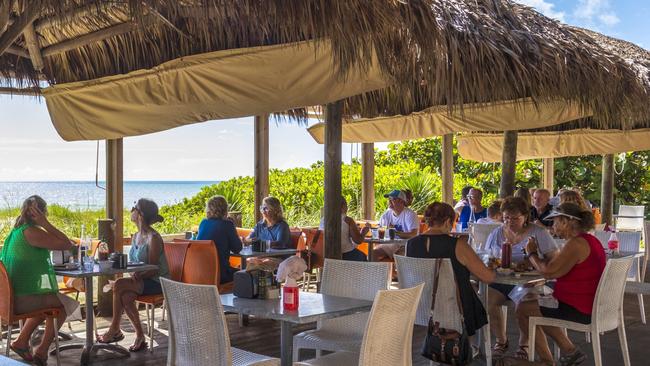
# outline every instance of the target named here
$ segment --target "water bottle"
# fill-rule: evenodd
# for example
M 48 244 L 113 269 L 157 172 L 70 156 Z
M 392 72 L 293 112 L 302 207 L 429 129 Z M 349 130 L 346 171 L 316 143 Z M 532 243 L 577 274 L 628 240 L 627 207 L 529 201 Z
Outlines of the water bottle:
M 612 231 L 609 238 L 608 243 L 608 249 L 613 253 L 619 254 L 619 242 L 615 231 Z
M 298 309 L 299 303 L 299 293 L 297 285 L 295 280 L 291 278 L 287 278 L 287 279 L 283 288 L 282 295 L 283 306 L 284 310 L 290 311 L 294 311 Z

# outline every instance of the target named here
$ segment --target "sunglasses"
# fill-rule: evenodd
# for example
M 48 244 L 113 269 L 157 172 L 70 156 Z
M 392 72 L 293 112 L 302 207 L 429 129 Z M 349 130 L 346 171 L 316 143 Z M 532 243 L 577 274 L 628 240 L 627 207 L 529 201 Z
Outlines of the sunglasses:
M 134 212 L 135 211 L 141 214 L 142 213 L 140 209 L 136 206 L 138 205 L 134 205 L 131 209 L 131 212 Z
M 259 209 L 261 212 L 265 212 L 269 210 L 269 207 L 264 205 L 261 205 L 259 208 Z

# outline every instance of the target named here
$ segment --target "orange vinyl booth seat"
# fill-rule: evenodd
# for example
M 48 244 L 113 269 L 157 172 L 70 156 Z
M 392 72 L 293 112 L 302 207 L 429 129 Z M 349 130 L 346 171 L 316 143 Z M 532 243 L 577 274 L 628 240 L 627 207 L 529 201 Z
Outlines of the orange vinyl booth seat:
M 253 229 L 237 227 L 237 229 L 236 227 L 237 234 L 243 242 L 243 238 L 247 238 L 253 230 Z M 229 259 L 230 266 L 234 268 L 241 268 L 241 258 L 232 256 Z
M 182 269 L 180 277 L 180 282 L 192 284 L 216 285 L 220 293 L 232 292 L 233 282 L 220 284 L 220 269 L 219 265 L 218 252 L 214 243 L 212 240 L 184 240 L 176 239 L 172 241 L 171 245 L 183 244 L 187 247 L 182 262 Z

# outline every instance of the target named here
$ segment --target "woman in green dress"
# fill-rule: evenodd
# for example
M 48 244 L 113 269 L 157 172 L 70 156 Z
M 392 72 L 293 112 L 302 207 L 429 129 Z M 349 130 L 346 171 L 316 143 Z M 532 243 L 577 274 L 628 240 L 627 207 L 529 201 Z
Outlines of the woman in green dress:
M 0 256 L 0 260 L 6 269 L 13 288 L 14 296 L 14 314 L 24 314 L 47 308 L 61 308 L 57 326 L 61 326 L 65 320 L 66 314 L 59 298 L 57 280 L 50 259 L 50 250 L 69 250 L 73 245 L 70 239 L 47 220 L 47 204 L 40 196 L 31 196 L 22 205 L 20 215 L 17 219 L 14 227 L 5 240 Z M 54 329 L 54 323 L 51 318 L 47 320 L 41 343 L 31 353 L 29 342 L 34 329 L 46 319 L 42 317 L 29 318 L 25 323 L 18 338 L 10 344 L 11 349 L 27 362 L 32 362 L 38 365 L 43 365 L 47 364 L 48 349 L 58 329 Z

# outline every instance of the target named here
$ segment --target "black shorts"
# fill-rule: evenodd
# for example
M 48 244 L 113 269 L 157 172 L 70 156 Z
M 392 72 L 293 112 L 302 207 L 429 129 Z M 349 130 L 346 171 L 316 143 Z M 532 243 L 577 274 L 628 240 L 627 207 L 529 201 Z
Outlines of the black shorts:
M 513 285 L 503 284 L 495 283 L 494 283 L 489 285 L 489 287 L 501 293 L 507 300 L 511 300 L 509 297 L 509 293 L 516 287 Z
M 572 306 L 563 302 L 559 302 L 558 308 L 540 307 L 540 311 L 544 317 L 553 318 L 575 322 L 583 324 L 591 324 L 591 315 L 583 313 L 578 310 Z
M 143 280 L 143 290 L 141 294 L 142 295 L 151 295 L 162 294 L 162 288 L 160 282 L 154 280 L 149 278 L 147 278 Z

